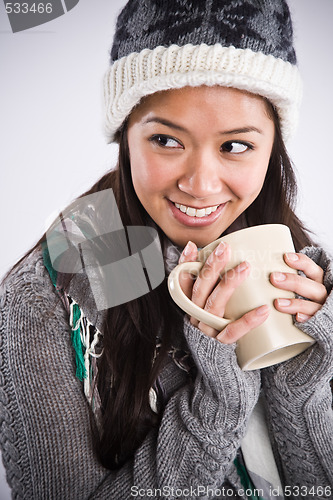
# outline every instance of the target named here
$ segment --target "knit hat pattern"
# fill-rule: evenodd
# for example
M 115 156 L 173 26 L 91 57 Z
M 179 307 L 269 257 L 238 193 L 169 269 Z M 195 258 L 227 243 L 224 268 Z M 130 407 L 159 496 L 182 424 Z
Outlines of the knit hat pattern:
M 159 91 L 189 86 L 214 85 L 233 87 L 260 95 L 269 99 L 276 108 L 279 115 L 283 137 L 288 140 L 296 127 L 302 91 L 302 86 L 293 45 L 293 32 L 289 8 L 284 0 L 129 0 L 118 17 L 111 55 L 111 66 L 104 78 L 104 94 L 106 109 L 106 134 L 110 142 L 127 117 L 143 97 Z

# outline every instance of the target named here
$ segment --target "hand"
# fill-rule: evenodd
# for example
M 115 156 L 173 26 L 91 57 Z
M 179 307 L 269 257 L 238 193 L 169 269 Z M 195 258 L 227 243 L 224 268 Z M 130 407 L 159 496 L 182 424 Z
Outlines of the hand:
M 285 299 L 276 299 L 273 304 L 278 311 L 295 315 L 298 322 L 304 322 L 310 319 L 323 305 L 327 297 L 327 291 L 323 283 L 323 277 L 324 273 L 322 268 L 305 255 L 300 253 L 288 253 L 284 255 L 284 259 L 288 266 L 292 268 L 303 272 L 305 277 L 298 274 L 274 272 L 270 274 L 270 281 L 275 287 L 293 292 L 305 298 Z
M 230 247 L 222 241 L 209 257 L 202 268 L 197 278 L 194 280 L 192 276 L 184 273 L 180 278 L 180 285 L 186 295 L 196 304 L 200 307 L 218 316 L 223 317 L 226 305 L 233 292 L 247 277 L 250 271 L 250 265 L 246 262 L 242 262 L 236 267 L 228 271 L 221 277 L 221 275 L 229 258 L 230 252 Z M 251 330 L 262 324 L 267 318 L 269 314 L 269 308 L 266 304 L 250 311 L 237 320 L 230 323 L 220 332 L 192 317 L 190 318 L 190 322 L 208 336 L 214 337 L 223 344 L 231 344 L 237 341 Z M 198 252 L 196 245 L 190 241 L 185 248 L 179 260 L 180 263 L 197 260 Z

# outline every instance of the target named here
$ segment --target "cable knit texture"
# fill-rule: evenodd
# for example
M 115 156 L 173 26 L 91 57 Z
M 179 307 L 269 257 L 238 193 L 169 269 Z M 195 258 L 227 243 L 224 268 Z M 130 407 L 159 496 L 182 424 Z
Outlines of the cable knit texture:
M 203 44 L 197 46 L 189 44 L 182 47 L 175 45 L 168 47 L 158 47 L 153 50 L 146 49 L 138 54 L 134 53 L 118 61 L 107 71 L 104 81 L 104 96 L 106 107 L 106 133 L 110 141 L 122 123 L 142 97 L 163 90 L 177 89 L 187 86 L 218 85 L 236 88 L 258 94 L 270 100 L 277 108 L 280 117 L 282 133 L 286 140 L 295 131 L 302 92 L 302 85 L 300 75 L 297 67 L 280 59 L 247 49 L 237 49 L 233 47 L 223 47 L 218 44 L 211 46 Z
M 183 334 L 197 367 L 197 375 L 194 382 L 170 359 L 160 375 L 165 395 L 165 407 L 160 428 L 149 433 L 132 460 L 117 472 L 111 472 L 103 468 L 95 459 L 92 448 L 88 406 L 81 383 L 75 376 L 75 357 L 71 343 L 67 315 L 44 267 L 40 251 L 35 251 L 5 280 L 0 293 L 1 370 L 0 399 L 1 450 L 14 499 L 129 499 L 132 486 L 147 490 L 153 488 L 186 488 L 204 486 L 219 488 L 227 484 L 237 492 L 241 487 L 233 462 L 252 410 L 258 398 L 260 386 L 260 372 L 242 372 L 237 365 L 234 347 L 220 344 L 185 321 Z M 263 394 L 267 404 L 271 436 L 279 463 L 283 464 L 285 484 L 333 486 L 332 465 L 332 402 L 328 382 L 332 369 L 332 293 L 319 313 L 306 324 L 300 326 L 317 338 L 317 344 L 296 359 L 262 371 Z M 313 249 L 308 252 L 325 268 L 325 283 L 329 291 L 333 286 L 332 265 L 323 252 Z M 246 498 L 235 493 L 235 498 Z
M 278 450 L 282 450 L 287 457 L 283 464 L 286 483 L 301 486 L 313 487 L 333 484 L 333 467 L 326 465 L 333 460 L 333 422 L 332 395 L 330 384 L 333 373 L 333 295 L 332 291 L 333 281 L 333 266 L 331 258 L 319 248 L 309 248 L 302 251 L 324 269 L 324 283 L 329 294 L 328 298 L 318 313 L 305 323 L 295 323 L 299 328 L 311 336 L 317 341 L 315 345 L 295 358 L 281 364 L 263 370 L 262 379 L 266 394 L 267 407 L 271 417 L 270 421 Z M 322 469 L 311 467 L 307 455 L 311 453 L 318 464 L 323 464 Z M 299 479 L 293 483 L 294 468 L 299 469 Z M 315 425 L 320 432 L 311 432 L 311 426 Z M 309 437 L 308 441 L 303 441 L 305 434 Z M 322 498 L 332 498 L 331 494 Z
M 285 0 L 168 0 L 129 0 L 118 17 L 111 55 L 111 66 L 104 78 L 104 95 L 106 115 L 105 127 L 107 139 L 111 142 L 126 118 L 143 97 L 159 91 L 182 88 L 186 86 L 219 85 L 245 90 L 266 97 L 274 104 L 279 114 L 282 133 L 287 140 L 296 128 L 302 91 L 293 43 L 293 29 L 289 10 Z

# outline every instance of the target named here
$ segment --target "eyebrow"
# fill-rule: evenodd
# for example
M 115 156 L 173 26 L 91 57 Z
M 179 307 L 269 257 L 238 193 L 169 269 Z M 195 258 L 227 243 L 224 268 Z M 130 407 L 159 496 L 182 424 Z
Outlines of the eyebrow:
M 221 134 L 225 135 L 238 134 L 253 132 L 260 133 L 258 134 L 263 134 L 263 131 L 253 126 L 246 126 L 248 127 L 239 128 L 221 132 Z
M 189 133 L 185 127 L 181 126 L 170 121 L 159 117 L 151 117 L 144 121 L 143 124 L 154 123 L 158 123 L 174 129 Z M 240 134 L 245 133 L 255 132 L 263 135 L 263 131 L 258 128 L 254 126 L 245 126 L 247 127 L 238 128 L 225 131 L 218 133 L 224 135 Z
M 152 122 L 161 124 L 171 128 L 185 132 L 189 133 L 188 132 L 188 130 L 186 128 L 176 124 L 168 120 L 157 117 L 151 117 L 144 121 L 143 124 L 145 124 L 152 123 Z

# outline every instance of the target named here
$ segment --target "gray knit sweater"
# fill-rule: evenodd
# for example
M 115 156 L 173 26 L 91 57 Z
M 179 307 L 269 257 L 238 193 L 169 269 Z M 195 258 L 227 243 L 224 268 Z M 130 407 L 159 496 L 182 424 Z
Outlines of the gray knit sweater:
M 264 396 L 271 440 L 284 486 L 303 486 L 303 498 L 331 498 L 328 487 L 333 491 L 333 426 L 332 397 L 329 382 L 333 372 L 333 292 L 320 311 L 305 324 L 298 326 L 318 340 L 314 346 L 292 360 L 261 371 L 243 372 L 238 367 L 233 346 L 221 344 L 185 322 L 184 331 L 179 333 L 185 340 L 197 367 L 197 375 L 194 382 L 170 359 L 160 376 L 167 400 L 159 430 L 152 430 L 137 451 L 133 460 L 116 472 L 109 472 L 97 462 L 92 449 L 88 404 L 83 392 L 82 384 L 75 376 L 75 363 L 67 314 L 50 280 L 39 251 L 35 251 L 5 280 L 0 293 L 0 368 L 0 414 L 2 455 L 13 497 L 17 499 L 84 499 L 177 498 L 215 498 L 214 491 L 220 489 L 222 499 L 231 498 L 231 488 L 235 490 L 234 498 L 247 498 L 239 493 L 242 487 L 233 462 L 261 387 Z M 333 285 L 333 267 L 328 256 L 320 249 L 310 248 L 305 251 L 325 270 L 325 285 L 330 293 Z M 87 290 L 77 282 L 76 292 L 89 309 Z

